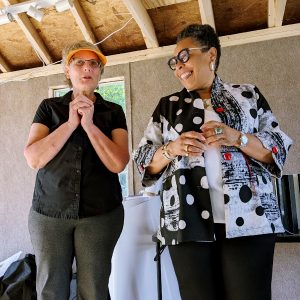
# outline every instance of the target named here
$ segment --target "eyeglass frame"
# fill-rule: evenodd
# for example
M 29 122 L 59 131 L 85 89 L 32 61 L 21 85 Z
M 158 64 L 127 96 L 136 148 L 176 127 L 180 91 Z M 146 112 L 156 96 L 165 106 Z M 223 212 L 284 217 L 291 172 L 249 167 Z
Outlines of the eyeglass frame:
M 209 47 L 207 46 L 201 46 L 203 47 L 189 48 L 183 48 L 183 49 L 179 51 L 177 55 L 170 58 L 167 63 L 169 67 L 172 71 L 174 71 L 176 70 L 176 66 L 178 63 L 179 60 L 182 63 L 186 63 L 190 58 L 190 51 L 193 50 L 202 50 L 204 49 L 209 50 Z M 187 54 L 187 58 L 184 62 L 180 57 L 180 54 L 184 52 L 188 53 Z M 174 69 L 171 67 L 171 61 L 174 60 L 175 60 Z
M 86 62 L 88 62 L 90 67 L 94 69 L 100 68 L 101 69 L 102 65 L 103 67 L 101 60 L 93 59 L 85 59 L 77 57 L 73 57 L 73 59 L 72 57 L 70 61 L 69 65 L 70 64 L 75 60 L 80 60 L 85 62 L 81 65 L 76 64 L 76 62 L 73 64 L 78 67 L 82 67 L 84 66 Z M 90 62 L 97 62 L 97 66 L 93 66 Z

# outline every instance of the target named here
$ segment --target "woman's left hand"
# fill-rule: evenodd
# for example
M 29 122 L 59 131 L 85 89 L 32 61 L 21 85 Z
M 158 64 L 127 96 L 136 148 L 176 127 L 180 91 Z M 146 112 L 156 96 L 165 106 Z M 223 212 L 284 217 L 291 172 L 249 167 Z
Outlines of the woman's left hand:
M 239 145 L 240 132 L 228 126 L 223 123 L 215 121 L 208 121 L 208 122 L 202 125 L 201 128 L 202 132 L 206 139 L 206 144 L 213 146 L 233 146 L 238 147 Z
M 78 113 L 81 117 L 81 124 L 83 128 L 84 128 L 92 124 L 93 124 L 94 105 L 93 102 L 84 95 L 77 96 L 83 99 L 79 99 L 89 104 L 82 107 L 78 108 Z

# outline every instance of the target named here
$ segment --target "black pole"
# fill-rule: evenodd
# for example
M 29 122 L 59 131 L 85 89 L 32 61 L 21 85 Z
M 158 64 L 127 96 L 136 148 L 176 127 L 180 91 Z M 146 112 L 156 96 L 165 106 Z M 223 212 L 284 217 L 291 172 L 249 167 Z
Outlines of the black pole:
M 161 260 L 160 258 L 161 254 L 160 243 L 158 240 L 156 244 L 157 262 L 157 286 L 158 300 L 162 300 L 162 290 L 161 273 Z

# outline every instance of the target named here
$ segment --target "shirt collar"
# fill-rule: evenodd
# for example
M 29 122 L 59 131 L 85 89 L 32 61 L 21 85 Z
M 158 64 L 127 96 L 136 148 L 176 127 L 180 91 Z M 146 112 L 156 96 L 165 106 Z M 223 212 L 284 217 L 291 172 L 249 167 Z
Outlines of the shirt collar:
M 222 90 L 224 89 L 224 85 L 220 77 L 216 74 L 216 75 L 213 82 L 212 87 L 212 95 L 216 96 L 215 97 L 220 94 L 221 94 Z M 199 98 L 199 94 L 195 91 L 193 90 L 189 90 L 185 89 L 188 93 L 193 99 Z
M 107 107 L 108 107 L 108 105 L 101 95 L 98 93 L 96 92 L 94 93 L 96 97 L 95 104 L 96 105 L 103 105 Z M 72 90 L 70 91 L 63 96 L 61 97 L 62 101 L 63 104 L 67 105 L 71 102 L 72 96 Z

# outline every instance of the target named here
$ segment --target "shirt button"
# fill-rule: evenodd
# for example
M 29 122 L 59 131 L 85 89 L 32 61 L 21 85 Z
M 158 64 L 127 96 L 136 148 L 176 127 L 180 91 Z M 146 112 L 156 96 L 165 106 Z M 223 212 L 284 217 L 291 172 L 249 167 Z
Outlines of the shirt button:
M 279 153 L 278 152 L 278 147 L 274 146 L 273 148 L 272 146 L 272 152 L 275 154 Z
M 224 153 L 223 158 L 228 161 L 229 160 L 231 160 L 232 156 L 232 154 L 228 152 L 226 153 Z
M 75 195 L 77 199 L 79 196 L 79 194 L 77 193 Z
M 79 174 L 80 172 L 79 168 L 78 170 L 77 168 L 76 173 Z

